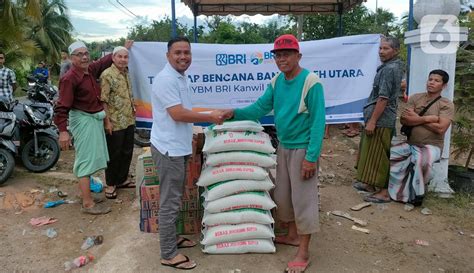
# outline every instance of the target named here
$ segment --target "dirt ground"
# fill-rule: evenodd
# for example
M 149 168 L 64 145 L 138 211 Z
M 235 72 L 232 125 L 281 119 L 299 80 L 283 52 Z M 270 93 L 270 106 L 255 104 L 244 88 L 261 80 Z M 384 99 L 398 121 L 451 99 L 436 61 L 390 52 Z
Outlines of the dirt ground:
M 430 194 L 423 204 L 432 211 L 432 215 L 420 214 L 421 207 L 405 212 L 403 204 L 393 202 L 387 205 L 373 205 L 358 212 L 348 209 L 361 202 L 363 198 L 350 186 L 354 176 L 354 165 L 359 137 L 349 138 L 343 136 L 337 126 L 332 126 L 330 139 L 325 140 L 321 162 L 321 231 L 314 236 L 311 242 L 311 264 L 307 272 L 461 272 L 474 272 L 474 200 L 468 195 L 458 195 L 453 199 L 441 199 Z M 139 232 L 139 212 L 134 189 L 121 190 L 117 201 L 107 201 L 114 211 L 104 216 L 93 216 L 80 214 L 80 204 L 66 204 L 53 208 L 42 208 L 44 202 L 58 199 L 54 188 L 68 193 L 71 200 L 77 192 L 75 181 L 71 173 L 74 151 L 63 152 L 56 168 L 43 174 L 28 173 L 22 166 L 17 166 L 12 177 L 0 190 L 0 272 L 64 272 L 64 263 L 86 253 L 81 248 L 84 236 L 104 235 L 104 243 L 87 251 L 96 257 L 93 262 L 75 271 L 107 272 L 179 272 L 173 269 L 161 267 L 159 256 L 159 241 L 156 235 Z M 196 260 L 199 266 L 191 272 L 240 272 L 278 272 L 282 272 L 295 251 L 294 247 L 277 245 L 276 254 L 212 255 L 203 254 L 199 247 L 182 250 L 186 254 Z M 369 235 L 352 229 L 351 221 L 328 214 L 334 210 L 341 210 L 368 221 Z M 42 216 L 55 217 L 57 222 L 46 226 L 34 227 L 29 224 L 30 219 Z M 59 235 L 55 238 L 49 239 L 45 234 L 47 228 L 54 228 Z M 414 240 L 422 240 L 428 245 L 417 245 Z M 136 148 L 136 155 L 141 154 L 141 149 Z M 193 239 L 200 239 L 196 234 Z

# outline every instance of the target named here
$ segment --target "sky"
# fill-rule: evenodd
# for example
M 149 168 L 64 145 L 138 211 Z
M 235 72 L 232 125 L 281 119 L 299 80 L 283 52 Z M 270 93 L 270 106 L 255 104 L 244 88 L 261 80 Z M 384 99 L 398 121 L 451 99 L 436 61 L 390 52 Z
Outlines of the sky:
M 144 23 L 162 19 L 166 16 L 171 17 L 171 0 L 118 0 L 78 0 L 65 0 L 69 8 L 70 18 L 75 29 L 73 34 L 76 38 L 88 41 L 98 41 L 108 39 L 115 39 L 126 36 L 130 28 L 139 23 Z M 370 9 L 374 11 L 378 1 L 378 7 L 386 9 L 395 14 L 398 18 L 408 12 L 409 4 L 409 0 L 368 0 L 363 4 Z M 191 27 L 193 23 L 192 11 L 179 0 L 176 0 L 176 16 L 180 23 L 188 24 Z M 259 23 L 264 23 L 273 17 L 257 15 L 252 17 L 247 16 L 252 22 Z M 200 16 L 198 19 L 198 24 L 202 23 L 206 16 Z M 131 12 L 127 12 L 120 4 L 121 3 Z

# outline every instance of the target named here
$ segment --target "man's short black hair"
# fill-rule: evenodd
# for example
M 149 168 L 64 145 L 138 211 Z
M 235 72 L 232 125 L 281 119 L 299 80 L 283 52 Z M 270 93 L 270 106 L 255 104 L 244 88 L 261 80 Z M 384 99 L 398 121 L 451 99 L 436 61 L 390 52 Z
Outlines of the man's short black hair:
M 172 39 L 168 42 L 167 47 L 168 51 L 169 51 L 173 44 L 179 42 L 187 42 L 190 46 L 190 42 L 188 38 L 187 37 L 179 36 L 180 37 L 176 37 Z
M 438 75 L 442 77 L 443 84 L 444 84 L 448 83 L 449 79 L 449 76 L 447 72 L 443 70 L 439 69 L 435 69 L 437 70 L 432 70 L 429 74 L 429 76 L 433 74 Z
M 5 54 L 4 51 L 0 49 L 0 55 L 3 55 L 5 58 Z

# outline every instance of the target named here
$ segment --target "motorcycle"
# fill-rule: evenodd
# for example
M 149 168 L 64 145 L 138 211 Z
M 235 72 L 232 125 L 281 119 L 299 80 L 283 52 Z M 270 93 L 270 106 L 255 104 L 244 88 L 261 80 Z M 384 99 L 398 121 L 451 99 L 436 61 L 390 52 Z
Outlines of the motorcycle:
M 12 139 L 16 128 L 16 117 L 12 110 L 12 106 L 9 100 L 4 97 L 0 97 L 0 184 L 3 184 L 11 175 L 13 171 L 15 164 L 16 147 Z
M 58 160 L 60 155 L 60 149 L 58 141 L 59 133 L 57 128 L 53 122 L 53 101 L 54 95 L 51 90 L 45 86 L 48 84 L 40 84 L 32 77 L 28 77 L 28 88 L 24 89 L 27 93 L 27 100 L 23 102 L 16 101 L 13 111 L 17 119 L 17 128 L 14 135 L 14 142 L 20 152 L 20 156 L 23 164 L 28 170 L 35 172 L 43 172 L 48 170 L 54 166 Z
M 151 133 L 150 129 L 136 128 L 135 127 L 134 138 L 134 144 L 141 147 L 149 147 L 151 143 L 150 142 L 150 133 Z
M 28 86 L 31 88 L 38 89 L 46 95 L 48 102 L 49 102 L 54 105 L 54 101 L 58 98 L 59 93 L 58 92 L 58 88 L 52 84 L 48 84 L 41 76 L 42 76 L 42 74 L 38 74 L 36 75 L 27 77 L 28 82 Z M 39 98 L 40 101 L 44 98 Z M 36 94 L 41 92 L 34 92 Z

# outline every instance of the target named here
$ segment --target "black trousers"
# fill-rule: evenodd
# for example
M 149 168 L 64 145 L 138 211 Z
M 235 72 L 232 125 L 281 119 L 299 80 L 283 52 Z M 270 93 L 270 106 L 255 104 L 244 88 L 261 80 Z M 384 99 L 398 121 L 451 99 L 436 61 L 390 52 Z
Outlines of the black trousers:
M 107 146 L 110 160 L 108 164 L 107 168 L 105 172 L 106 184 L 109 186 L 116 186 L 125 183 L 128 177 L 129 169 L 133 154 L 134 140 L 134 132 L 135 126 L 131 125 L 125 129 L 112 132 L 112 135 L 106 134 Z

